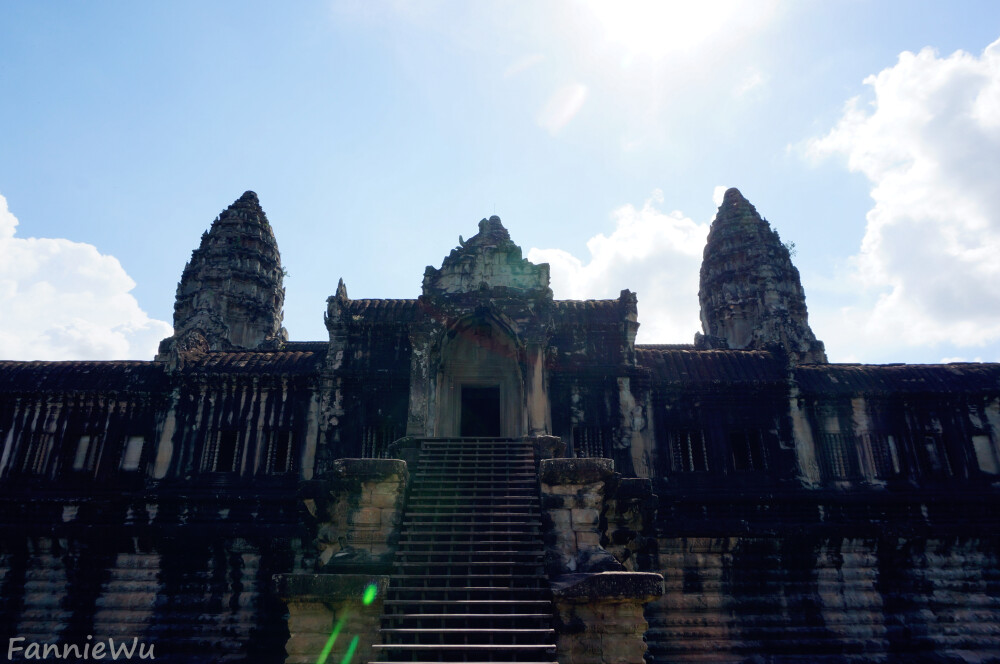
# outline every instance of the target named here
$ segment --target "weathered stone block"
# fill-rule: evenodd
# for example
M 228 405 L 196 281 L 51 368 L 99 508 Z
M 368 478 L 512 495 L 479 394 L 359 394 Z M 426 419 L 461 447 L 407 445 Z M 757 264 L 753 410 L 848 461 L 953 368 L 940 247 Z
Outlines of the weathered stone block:
M 363 507 L 349 514 L 347 521 L 349 525 L 368 525 L 375 526 L 381 524 L 381 509 L 373 507 Z
M 547 459 L 540 462 L 539 474 L 541 483 L 550 485 L 583 484 L 601 482 L 606 482 L 614 477 L 614 468 L 612 459 L 594 458 L 574 458 L 572 459 Z
M 548 511 L 549 516 L 555 529 L 569 529 L 571 525 L 571 513 L 569 509 L 553 509 Z
M 383 492 L 373 492 L 371 496 L 370 503 L 371 507 L 394 509 L 399 501 L 398 492 L 387 493 Z
M 644 661 L 643 657 L 646 651 L 647 647 L 641 636 L 629 638 L 611 634 L 607 634 L 601 639 L 602 657 L 602 664 L 637 664 Z
M 599 523 L 600 515 L 596 509 L 588 508 L 577 508 L 571 510 L 573 528 L 576 530 L 589 529 L 596 529 Z

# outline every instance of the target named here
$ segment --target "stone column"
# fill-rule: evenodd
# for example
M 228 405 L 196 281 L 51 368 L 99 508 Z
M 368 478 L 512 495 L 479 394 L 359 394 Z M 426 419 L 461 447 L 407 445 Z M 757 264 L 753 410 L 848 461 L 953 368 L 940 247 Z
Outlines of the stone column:
M 433 424 L 431 420 L 432 392 L 431 382 L 433 378 L 430 365 L 430 341 L 432 331 L 427 324 L 411 327 L 410 334 L 411 351 L 410 366 L 410 383 L 406 435 L 419 438 L 433 435 Z
M 545 346 L 543 342 L 532 340 L 525 347 L 526 375 L 525 388 L 527 423 L 527 434 L 533 436 L 549 434 L 551 430 L 551 410 L 547 388 L 547 378 L 545 374 Z

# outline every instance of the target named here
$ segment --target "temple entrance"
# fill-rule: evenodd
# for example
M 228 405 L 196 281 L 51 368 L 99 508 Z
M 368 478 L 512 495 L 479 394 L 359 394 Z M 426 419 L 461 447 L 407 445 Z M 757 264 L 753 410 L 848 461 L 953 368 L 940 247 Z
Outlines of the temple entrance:
M 501 427 L 500 386 L 482 386 L 462 385 L 461 390 L 461 410 L 460 433 L 461 437 L 501 437 Z
M 495 321 L 485 317 L 475 317 L 462 321 L 447 332 L 442 344 L 438 374 L 436 414 L 432 435 L 442 437 L 497 437 L 512 438 L 524 435 L 525 419 L 522 373 L 517 345 L 512 334 Z

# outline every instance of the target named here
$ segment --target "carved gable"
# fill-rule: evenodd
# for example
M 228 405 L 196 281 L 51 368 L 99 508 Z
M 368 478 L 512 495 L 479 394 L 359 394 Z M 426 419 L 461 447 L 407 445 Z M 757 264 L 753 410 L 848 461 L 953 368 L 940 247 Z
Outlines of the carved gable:
M 440 270 L 428 265 L 424 275 L 423 294 L 427 296 L 442 294 L 452 295 L 484 290 L 499 295 L 505 294 L 546 295 L 551 298 L 549 286 L 549 266 L 545 264 L 536 265 L 523 258 L 521 248 L 511 241 L 509 233 L 497 216 L 479 221 L 479 232 L 467 241 L 460 240 L 461 244 L 446 257 Z

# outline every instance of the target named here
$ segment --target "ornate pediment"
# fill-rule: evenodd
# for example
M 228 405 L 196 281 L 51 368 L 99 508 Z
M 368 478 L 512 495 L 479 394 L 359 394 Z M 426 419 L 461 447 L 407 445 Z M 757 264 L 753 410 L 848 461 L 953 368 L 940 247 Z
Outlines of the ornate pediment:
M 479 221 L 479 232 L 467 241 L 459 237 L 460 244 L 444 260 L 440 270 L 428 265 L 424 275 L 423 296 L 450 295 L 478 292 L 485 292 L 495 296 L 515 295 L 552 297 L 549 287 L 549 264 L 534 264 L 523 258 L 521 248 L 511 241 L 509 233 L 497 216 Z

